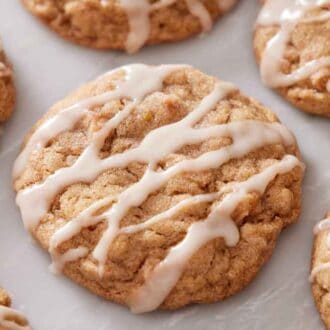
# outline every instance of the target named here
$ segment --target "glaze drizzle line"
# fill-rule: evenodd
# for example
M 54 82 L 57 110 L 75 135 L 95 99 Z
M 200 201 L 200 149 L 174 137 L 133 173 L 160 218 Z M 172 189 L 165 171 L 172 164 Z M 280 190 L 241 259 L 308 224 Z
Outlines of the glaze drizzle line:
M 34 133 L 18 158 L 14 168 L 14 177 L 19 177 L 23 172 L 32 153 L 45 146 L 50 139 L 62 132 L 61 127 L 71 128 L 93 107 L 120 98 L 128 99 L 125 106 L 98 131 L 93 134 L 87 146 L 75 163 L 50 175 L 42 182 L 26 188 L 18 193 L 17 200 L 26 227 L 31 231 L 35 230 L 48 211 L 54 198 L 66 187 L 77 182 L 91 182 L 103 172 L 111 168 L 125 167 L 134 161 L 146 164 L 147 168 L 142 178 L 115 197 L 110 196 L 95 202 L 56 231 L 50 240 L 49 251 L 53 259 L 53 269 L 60 271 L 66 263 L 80 259 L 90 253 L 86 247 L 80 246 L 59 255 L 58 247 L 64 242 L 70 239 L 84 228 L 102 222 L 106 223 L 107 227 L 91 254 L 98 265 L 99 275 L 103 276 L 111 243 L 120 234 L 131 234 L 147 228 L 176 214 L 183 208 L 202 203 L 213 203 L 213 207 L 207 219 L 192 225 L 188 231 L 185 239 L 170 250 L 169 254 L 150 276 L 145 279 L 145 284 L 136 292 L 132 293 L 131 308 L 137 312 L 144 312 L 158 307 L 175 284 L 190 257 L 204 244 L 216 237 L 223 237 L 229 246 L 235 245 L 239 239 L 238 229 L 231 218 L 232 210 L 252 191 L 263 193 L 269 183 L 279 174 L 289 171 L 302 164 L 296 157 L 288 155 L 245 182 L 228 185 L 222 190 L 213 194 L 191 196 L 164 212 L 153 217 L 138 225 L 121 227 L 121 221 L 132 207 L 140 206 L 152 193 L 160 189 L 175 175 L 185 172 L 196 172 L 216 168 L 232 159 L 243 157 L 250 152 L 266 145 L 281 143 L 287 146 L 295 144 L 295 140 L 290 132 L 279 123 L 271 123 L 249 120 L 208 127 L 195 127 L 196 123 L 217 106 L 220 101 L 236 90 L 232 85 L 220 82 L 216 82 L 212 91 L 202 99 L 198 106 L 177 122 L 154 129 L 146 135 L 139 145 L 120 154 L 115 154 L 103 159 L 98 157 L 107 136 L 151 93 L 162 90 L 163 79 L 174 71 L 186 68 L 182 66 L 170 66 L 150 67 L 142 65 L 133 65 L 123 68 L 126 79 L 119 82 L 114 90 L 85 100 L 59 112 L 38 128 Z M 215 137 L 230 137 L 232 141 L 231 145 L 217 150 L 206 152 L 196 158 L 183 160 L 164 170 L 156 168 L 159 161 L 186 145 L 199 143 Z M 204 234 L 195 240 L 196 231 Z M 75 113 L 71 116 L 65 116 L 70 110 Z M 161 279 L 163 286 L 161 291 L 158 284 Z M 227 193 L 221 203 L 217 201 Z M 148 294 L 148 302 L 144 299 Z M 173 268 L 165 265 L 175 265 Z M 168 281 L 163 281 L 165 275 Z M 100 208 L 104 211 L 99 214 Z
M 326 67 L 330 67 L 330 56 L 325 56 L 318 59 L 312 60 L 304 64 L 289 74 L 284 74 L 281 70 L 281 66 L 284 56 L 286 47 L 290 40 L 293 31 L 298 24 L 303 23 L 310 23 L 330 20 L 330 9 L 325 7 L 330 5 L 330 0 L 267 0 L 257 20 L 257 24 L 263 26 L 280 25 L 280 30 L 268 42 L 261 59 L 261 73 L 263 81 L 269 86 L 274 88 L 290 86 L 302 80 L 306 79 Z M 315 9 L 323 9 L 321 13 L 317 16 L 305 17 L 309 12 Z
M 268 185 L 277 175 L 289 172 L 301 164 L 295 156 L 287 155 L 282 160 L 244 182 L 233 185 L 232 192 L 227 195 L 223 201 L 216 205 L 205 220 L 192 224 L 189 229 L 185 237 L 181 242 L 171 249 L 165 259 L 156 266 L 142 286 L 132 295 L 131 310 L 136 313 L 141 313 L 151 311 L 159 307 L 174 287 L 181 276 L 188 260 L 201 248 L 208 242 L 218 237 L 224 237 L 227 246 L 235 246 L 239 240 L 239 232 L 231 216 L 240 202 L 244 201 L 248 193 L 255 192 L 263 195 Z M 228 232 L 232 233 L 228 238 Z
M 126 42 L 126 49 L 129 53 L 133 53 L 137 51 L 145 44 L 149 37 L 150 33 L 150 14 L 153 12 L 172 5 L 178 1 L 176 0 L 160 0 L 151 4 L 149 0 L 120 0 L 121 6 L 125 9 L 128 19 L 130 30 Z M 203 32 L 208 32 L 211 28 L 213 23 L 212 18 L 208 10 L 201 0 L 184 0 L 191 15 L 195 16 L 200 22 Z M 219 0 L 218 5 L 220 10 L 227 10 L 234 5 L 236 1 L 232 0 Z M 107 0 L 101 2 L 105 7 L 107 4 Z

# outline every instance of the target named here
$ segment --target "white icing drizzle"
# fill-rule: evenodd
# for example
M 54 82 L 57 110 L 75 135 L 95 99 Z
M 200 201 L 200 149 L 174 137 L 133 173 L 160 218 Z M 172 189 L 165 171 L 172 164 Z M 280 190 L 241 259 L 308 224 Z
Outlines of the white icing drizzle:
M 139 50 L 146 42 L 150 34 L 150 14 L 153 12 L 172 5 L 178 0 L 160 0 L 152 4 L 151 4 L 149 0 L 140 0 L 136 1 L 128 0 L 120 0 L 121 6 L 125 9 L 128 19 L 130 30 L 126 42 L 126 49 L 129 53 L 133 53 Z M 201 0 L 184 0 L 191 15 L 195 16 L 199 19 L 203 32 L 206 32 L 210 30 L 212 26 L 212 18 L 206 7 Z M 236 0 L 219 0 L 219 10 L 228 10 L 233 6 Z M 107 1 L 100 2 L 105 6 L 107 5 Z
M 126 12 L 128 18 L 129 26 L 130 30 L 126 42 L 126 49 L 129 53 L 133 53 L 137 51 L 144 45 L 147 40 L 149 36 L 150 30 L 150 24 L 149 17 L 150 5 L 149 0 L 131 1 L 133 0 L 120 0 L 121 5 L 123 6 Z
M 313 231 L 315 236 L 321 232 L 330 228 L 330 217 L 327 217 L 316 224 Z M 324 270 L 329 270 L 330 268 L 330 262 L 325 262 L 327 263 L 322 263 L 314 267 L 311 272 L 309 280 L 312 282 L 315 280 L 316 275 L 320 272 Z M 329 237 L 330 239 L 330 234 L 327 234 L 327 248 L 330 249 L 330 244 Z
M 212 18 L 209 12 L 202 2 L 199 1 L 201 0 L 186 0 L 186 3 L 189 10 L 191 14 L 199 19 L 203 30 L 203 32 L 207 32 L 211 29 L 212 25 Z
M 214 207 L 207 218 L 203 221 L 194 223 L 189 229 L 185 237 L 179 244 L 172 248 L 164 260 L 158 264 L 146 280 L 143 286 L 137 290 L 132 299 L 131 310 L 136 313 L 141 313 L 153 310 L 161 304 L 179 280 L 187 262 L 194 254 L 208 242 L 218 237 L 224 237 L 228 246 L 235 246 L 239 240 L 239 232 L 231 216 L 239 203 L 243 201 L 248 193 L 253 192 L 257 192 L 262 195 L 269 184 L 278 174 L 285 173 L 300 165 L 300 161 L 295 156 L 287 155 L 282 160 L 244 182 L 233 185 L 232 190 L 219 204 Z M 229 231 L 232 236 L 227 236 Z
M 270 124 L 252 121 L 237 122 L 200 129 L 184 129 L 184 123 L 191 117 L 187 116 L 184 120 L 175 124 L 169 125 L 154 131 L 152 135 L 147 136 L 136 150 L 136 154 L 144 155 L 148 159 L 148 150 L 156 150 L 160 153 L 148 164 L 156 163 L 166 155 L 188 143 L 197 142 L 213 137 L 221 137 L 230 135 L 234 140 L 231 146 L 207 153 L 194 160 L 186 160 L 175 165 L 163 172 L 155 172 L 149 169 L 141 180 L 117 197 L 117 204 L 108 211 L 98 216 L 93 216 L 99 209 L 113 202 L 113 195 L 92 205 L 55 233 L 51 241 L 50 250 L 54 260 L 59 260 L 54 252 L 57 246 L 80 232 L 82 226 L 87 227 L 93 225 L 105 219 L 109 222 L 108 234 L 106 233 L 95 249 L 93 256 L 104 265 L 108 251 L 107 247 L 111 245 L 112 240 L 120 233 L 126 233 L 136 231 L 160 220 L 164 220 L 169 214 L 161 214 L 143 224 L 126 228 L 119 230 L 119 223 L 123 216 L 131 207 L 140 205 L 151 193 L 157 190 L 172 177 L 178 173 L 185 171 L 200 171 L 205 169 L 218 167 L 231 159 L 240 157 L 268 143 L 281 143 L 290 144 L 295 143 L 291 136 L 279 123 Z M 209 199 L 210 195 L 192 197 L 189 203 L 202 202 L 204 198 Z M 176 207 L 174 211 L 188 204 L 187 200 Z M 171 136 L 171 139 L 162 139 L 162 132 Z M 163 151 L 171 147 L 168 153 Z M 213 200 L 219 195 L 215 193 Z M 126 202 L 132 200 L 134 204 Z M 164 150 L 159 147 L 163 146 Z
M 50 266 L 50 271 L 55 274 L 60 274 L 63 268 L 67 263 L 72 262 L 84 257 L 89 253 L 88 248 L 82 246 L 77 248 L 68 250 L 67 252 L 61 255 L 61 257 L 56 259 L 56 263 L 52 263 Z M 54 258 L 56 258 L 57 253 L 55 250 L 53 253 Z
M 262 56 L 261 63 L 261 73 L 263 81 L 268 85 L 275 88 L 280 87 L 287 87 L 307 78 L 321 69 L 330 66 L 330 56 L 325 56 L 318 59 L 312 60 L 304 64 L 294 71 L 289 74 L 284 74 L 281 70 L 281 65 L 283 60 L 286 47 L 290 40 L 292 32 L 297 25 L 302 22 L 307 23 L 330 20 L 330 11 L 325 9 L 317 16 L 306 18 L 306 14 L 312 10 L 330 4 L 330 0 L 267 0 L 257 20 L 257 24 L 265 26 L 276 25 L 280 25 L 280 28 L 273 38 L 270 39 Z
M 317 275 L 318 274 L 322 271 L 325 270 L 329 270 L 330 268 L 330 262 L 325 262 L 327 263 L 322 263 L 317 266 L 316 266 L 313 268 L 311 273 L 309 279 L 310 282 L 314 282 L 315 279 Z
M 17 323 L 12 319 L 15 318 L 13 319 L 19 318 L 17 319 L 23 320 L 27 323 L 25 316 L 19 312 L 11 308 L 4 306 L 0 306 L 0 328 L 3 328 L 7 330 L 31 330 L 31 327 L 28 325 L 24 326 Z
M 329 217 L 325 219 L 324 219 L 319 222 L 318 222 L 314 228 L 314 234 L 316 235 L 320 232 L 329 228 L 330 228 L 330 217 Z
M 72 166 L 60 169 L 52 175 L 48 176 L 46 180 L 42 183 L 34 185 L 18 193 L 16 201 L 20 208 L 25 226 L 29 229 L 33 229 L 47 212 L 50 204 L 54 196 L 67 186 L 76 182 L 90 182 L 101 173 L 106 170 L 113 167 L 124 167 L 135 159 L 135 150 L 131 151 L 127 154 L 120 154 L 110 158 L 102 159 L 99 158 L 99 153 L 107 136 L 120 124 L 143 99 L 147 95 L 153 92 L 161 89 L 163 80 L 169 73 L 183 66 L 172 65 L 155 67 L 150 67 L 143 65 L 136 64 L 129 66 L 123 67 L 126 73 L 126 80 L 118 84 L 115 90 L 90 98 L 67 109 L 61 111 L 53 117 L 52 122 L 45 137 L 44 132 L 47 131 L 48 122 L 41 126 L 31 137 L 29 142 L 17 159 L 14 165 L 13 175 L 16 179 L 23 171 L 29 156 L 32 152 L 37 150 L 48 142 L 50 136 L 57 136 L 63 122 L 66 127 L 73 127 L 77 121 L 77 118 L 82 118 L 87 107 L 95 106 L 99 104 L 103 104 L 112 100 L 123 98 L 130 99 L 126 106 L 104 125 L 102 129 L 94 133 L 91 138 L 91 142 Z M 68 119 L 67 110 L 76 108 L 80 116 L 73 116 Z M 87 162 L 89 166 L 84 166 Z M 34 204 L 33 208 L 29 207 Z
M 216 168 L 234 158 L 240 158 L 257 149 L 266 145 L 282 143 L 287 146 L 295 143 L 295 139 L 285 127 L 278 123 L 271 123 L 249 120 L 208 127 L 194 127 L 197 123 L 221 101 L 229 93 L 235 90 L 232 85 L 220 82 L 216 83 L 212 92 L 204 98 L 196 108 L 179 121 L 153 130 L 146 135 L 139 145 L 120 154 L 115 154 L 103 159 L 99 159 L 99 153 L 107 136 L 115 129 L 148 94 L 161 90 L 163 81 L 167 75 L 183 66 L 170 66 L 150 67 L 142 65 L 131 65 L 124 68 L 126 80 L 118 82 L 117 89 L 88 99 L 60 111 L 38 128 L 33 134 L 17 160 L 14 169 L 14 177 L 18 178 L 23 172 L 31 154 L 47 144 L 49 140 L 65 130 L 72 128 L 92 107 L 120 98 L 126 98 L 127 102 L 123 109 L 105 123 L 103 127 L 92 135 L 86 148 L 72 165 L 58 170 L 46 178 L 43 182 L 26 188 L 17 194 L 17 203 L 21 210 L 23 220 L 27 229 L 34 230 L 47 213 L 55 196 L 65 188 L 77 182 L 91 182 L 103 172 L 111 168 L 127 167 L 131 162 L 140 162 L 147 165 L 147 169 L 141 179 L 116 196 L 108 196 L 94 203 L 84 210 L 75 218 L 63 224 L 51 237 L 49 248 L 53 261 L 52 270 L 59 272 L 67 262 L 71 262 L 87 256 L 89 250 L 82 246 L 67 251 L 61 255 L 57 248 L 64 242 L 79 234 L 82 229 L 106 221 L 107 227 L 91 254 L 98 263 L 99 275 L 103 276 L 109 250 L 113 241 L 118 235 L 135 233 L 174 216 L 184 208 L 201 203 L 213 203 L 217 204 L 206 219 L 191 226 L 185 239 L 170 251 L 165 260 L 156 267 L 150 278 L 145 279 L 145 283 L 132 299 L 132 310 L 139 312 L 158 307 L 177 281 L 188 259 L 204 244 L 216 237 L 223 237 L 228 246 L 234 246 L 239 238 L 238 229 L 231 218 L 231 214 L 238 204 L 251 191 L 263 193 L 270 181 L 280 174 L 302 165 L 296 157 L 288 155 L 263 171 L 244 182 L 226 185 L 221 191 L 209 194 L 190 196 L 162 213 L 156 215 L 142 223 L 125 227 L 120 226 L 122 220 L 131 208 L 139 206 L 152 194 L 164 186 L 175 175 L 185 172 L 196 172 Z M 157 169 L 158 162 L 186 145 L 199 143 L 215 137 L 231 137 L 232 141 L 230 145 L 217 150 L 206 152 L 196 158 L 183 160 L 164 170 Z M 224 194 L 228 194 L 221 202 L 217 202 Z M 146 295 L 151 296 L 144 302 Z M 67 116 L 71 110 L 73 115 Z M 100 209 L 105 210 L 99 215 Z M 159 281 L 163 283 L 160 289 Z M 174 269 L 167 265 L 174 265 Z

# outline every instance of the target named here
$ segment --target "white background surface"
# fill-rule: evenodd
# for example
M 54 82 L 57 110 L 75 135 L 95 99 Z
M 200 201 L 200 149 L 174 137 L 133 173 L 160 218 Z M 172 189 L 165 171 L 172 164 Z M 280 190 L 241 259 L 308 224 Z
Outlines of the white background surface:
M 261 84 L 253 56 L 251 43 L 253 26 L 258 10 L 258 0 L 242 0 L 235 10 L 217 23 L 212 33 L 204 38 L 196 38 L 176 44 L 144 48 L 138 55 L 130 56 L 121 53 L 96 51 L 79 47 L 66 42 L 49 31 L 23 9 L 18 0 L 0 0 L 0 31 L 8 54 L 15 68 L 18 101 L 15 113 L 9 123 L 4 126 L 5 133 L 0 140 L 0 283 L 12 293 L 15 305 L 27 314 L 35 330 L 116 330 L 183 329 L 278 330 L 323 329 L 317 313 L 314 307 L 308 280 L 313 225 L 321 218 L 330 206 L 330 120 L 307 115 L 293 108 L 273 92 Z M 49 256 L 29 240 L 28 234 L 24 231 L 11 187 L 11 168 L 23 137 L 34 122 L 55 102 L 83 83 L 114 67 L 131 62 L 143 62 L 151 64 L 172 63 L 189 63 L 206 72 L 239 85 L 243 92 L 254 97 L 275 111 L 283 122 L 294 131 L 298 139 L 307 168 L 304 186 L 303 210 L 299 223 L 286 230 L 281 237 L 272 259 L 262 270 L 254 282 L 241 293 L 226 301 L 207 306 L 192 306 L 176 312 L 156 312 L 139 316 L 133 315 L 125 308 L 103 300 L 93 295 L 62 276 L 57 277 L 48 272 Z

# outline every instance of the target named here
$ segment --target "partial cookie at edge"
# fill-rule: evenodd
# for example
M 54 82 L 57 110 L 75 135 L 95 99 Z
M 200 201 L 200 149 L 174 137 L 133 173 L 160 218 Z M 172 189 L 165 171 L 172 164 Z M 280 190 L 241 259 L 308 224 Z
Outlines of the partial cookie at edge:
M 15 101 L 15 92 L 13 80 L 13 73 L 12 68 L 7 59 L 5 55 L 1 40 L 0 41 L 0 123 L 6 121 L 10 116 L 13 110 Z
M 316 272 L 313 276 L 311 274 L 311 280 L 312 290 L 316 306 L 320 314 L 322 320 L 326 328 L 330 330 L 330 267 Z M 311 265 L 311 271 L 315 270 L 315 267 L 319 267 L 324 264 L 330 262 L 329 246 L 329 242 L 328 238 L 330 234 L 330 228 L 325 228 L 315 233 L 313 247 Z M 327 216 L 330 220 L 330 211 Z
M 11 308 L 11 299 L 9 295 L 4 289 L 0 287 L 0 330 L 9 330 L 13 329 L 18 330 L 32 330 L 29 325 L 27 319 L 19 312 Z
M 182 40 L 210 29 L 213 22 L 221 15 L 233 7 L 238 0 L 210 0 L 202 1 L 178 0 L 169 5 L 147 0 L 155 9 L 150 9 L 142 0 L 140 5 L 135 8 L 129 1 L 109 0 L 80 1 L 80 2 L 69 0 L 60 3 L 55 0 L 21 0 L 27 9 L 42 20 L 45 24 L 67 39 L 82 45 L 102 49 L 113 49 L 126 50 L 130 52 L 135 52 L 145 44 L 155 44 Z M 142 38 L 138 45 L 127 45 L 128 38 Z M 128 20 L 131 12 L 132 20 Z M 150 11 L 150 18 L 146 11 Z M 156 9 L 158 4 L 160 8 Z
M 236 293 L 249 283 L 272 254 L 277 239 L 283 228 L 297 220 L 300 210 L 301 181 L 304 173 L 298 165 L 291 170 L 278 176 L 268 184 L 265 194 L 249 193 L 234 211 L 233 218 L 240 231 L 240 240 L 236 246 L 229 248 L 221 237 L 211 240 L 190 259 L 179 281 L 160 307 L 168 309 L 175 309 L 191 303 L 208 303 L 218 301 Z M 63 253 L 84 244 L 89 251 L 87 256 L 65 265 L 63 272 L 77 282 L 99 295 L 122 304 L 129 304 L 131 293 L 140 287 L 153 269 L 166 256 L 170 249 L 184 238 L 190 225 L 206 217 L 210 211 L 210 205 L 202 203 L 202 207 L 193 207 L 180 211 L 177 215 L 136 234 L 118 236 L 111 246 L 107 260 L 104 279 L 99 277 L 97 265 L 91 254 L 105 227 L 102 223 L 85 228 L 78 235 L 61 245 L 57 251 Z M 194 110 L 220 81 L 191 68 L 179 68 L 164 78 L 163 87 L 147 95 L 127 119 L 123 120 L 106 140 L 101 152 L 102 158 L 129 150 L 138 145 L 148 132 L 162 126 L 177 122 Z M 238 159 L 233 159 L 218 168 L 201 172 L 181 174 L 173 178 L 138 207 L 132 208 L 122 220 L 122 226 L 134 225 L 170 208 L 188 196 L 215 192 L 228 183 L 241 182 L 277 163 L 287 154 L 299 156 L 299 151 L 296 144 L 286 146 L 280 142 L 259 148 Z M 114 196 L 141 179 L 146 166 L 138 162 L 134 162 L 126 168 L 107 170 L 90 183 L 75 183 L 67 187 L 55 197 L 49 210 L 41 222 L 31 232 L 44 248 L 48 250 L 53 233 L 93 203 L 105 196 Z M 30 156 L 26 168 L 15 181 L 15 188 L 18 192 L 35 184 L 44 182 L 50 175 L 58 170 L 72 165 L 86 147 L 90 134 L 124 108 L 125 100 L 108 101 L 104 106 L 94 106 L 92 112 L 72 130 L 60 134 Z M 242 95 L 239 91 L 233 90 L 221 100 L 199 121 L 198 126 L 202 127 L 254 120 L 263 123 L 278 123 L 275 115 L 255 101 Z M 51 108 L 50 112 L 35 126 L 32 132 L 61 110 L 87 98 L 114 89 L 116 81 L 123 79 L 123 70 L 101 77 L 78 90 Z M 231 140 L 226 137 L 206 141 L 200 144 L 185 146 L 163 160 L 160 168 L 165 169 L 181 160 L 196 157 L 200 154 L 230 145 Z
M 330 17 L 326 20 L 318 21 L 321 14 L 321 10 L 314 10 L 306 14 L 307 20 L 316 17 L 315 22 L 300 23 L 295 27 L 291 33 L 289 44 L 286 47 L 284 57 L 281 61 L 281 71 L 285 74 L 289 74 L 304 66 L 306 63 L 323 58 L 328 58 L 328 65 L 325 65 L 307 78 L 285 86 L 274 87 L 281 95 L 298 108 L 306 112 L 318 115 L 330 116 Z M 279 23 L 272 23 L 270 18 L 270 23 L 266 25 L 257 23 L 254 35 L 254 45 L 255 55 L 258 63 L 260 66 L 269 41 L 280 31 Z M 329 4 L 322 7 L 328 9 L 327 15 L 330 15 L 330 1 Z M 267 0 L 262 11 L 267 4 L 277 0 Z

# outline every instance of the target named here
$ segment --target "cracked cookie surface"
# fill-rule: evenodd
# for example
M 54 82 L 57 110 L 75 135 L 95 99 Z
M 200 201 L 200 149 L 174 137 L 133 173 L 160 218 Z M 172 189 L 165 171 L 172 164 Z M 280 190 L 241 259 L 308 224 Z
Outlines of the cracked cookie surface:
M 235 88 L 190 67 L 172 66 L 149 67 L 141 65 L 134 65 L 115 70 L 82 87 L 55 105 L 34 127 L 26 139 L 23 151 L 16 163 L 14 171 L 14 185 L 18 195 L 17 199 L 25 225 L 43 248 L 51 253 L 55 268 L 93 292 L 107 299 L 130 306 L 135 311 L 148 311 L 156 308 L 175 309 L 193 303 L 208 303 L 221 300 L 236 293 L 248 284 L 271 255 L 282 229 L 296 221 L 300 211 L 301 184 L 303 173 L 299 160 L 299 151 L 295 141 L 273 113 L 254 100 L 243 95 Z M 132 297 L 136 292 L 147 293 L 149 306 L 142 306 L 145 300 Z M 154 284 L 166 274 L 162 286 Z M 160 287 L 168 289 L 168 293 L 157 291 Z

